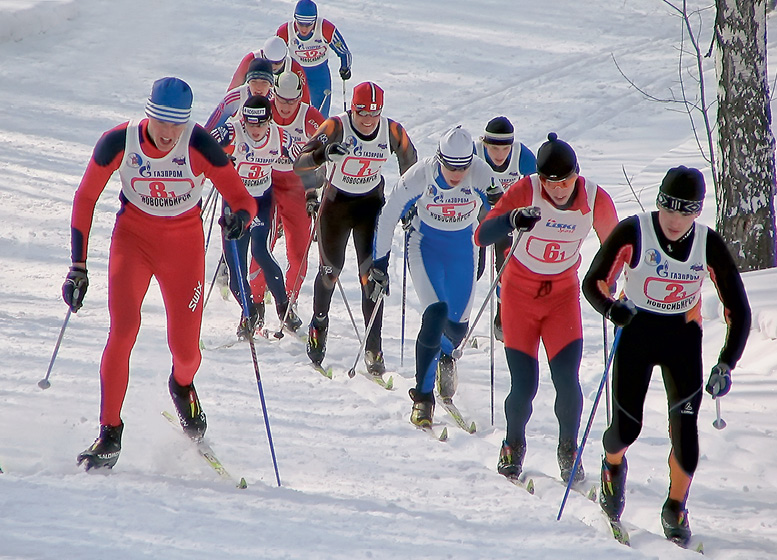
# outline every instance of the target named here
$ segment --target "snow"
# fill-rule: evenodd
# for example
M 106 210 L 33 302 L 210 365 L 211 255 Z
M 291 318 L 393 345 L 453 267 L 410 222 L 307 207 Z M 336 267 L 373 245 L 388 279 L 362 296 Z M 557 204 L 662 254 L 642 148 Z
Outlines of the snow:
M 153 80 L 166 75 L 179 75 L 194 87 L 196 120 L 203 122 L 220 99 L 241 56 L 260 46 L 293 11 L 293 0 L 154 2 L 44 1 L 0 0 L 0 258 L 0 338 L 0 554 L 0 559 L 104 558 L 468 558 L 692 558 L 663 538 L 658 517 L 668 486 L 666 403 L 659 375 L 654 376 L 646 405 L 644 431 L 631 450 L 625 523 L 632 535 L 632 550 L 612 540 L 597 506 L 572 493 L 560 522 L 555 521 L 564 488 L 557 480 L 554 391 L 544 362 L 529 434 L 526 468 L 538 483 L 535 497 L 509 484 L 494 471 L 505 424 L 502 403 L 510 382 L 500 345 L 495 356 L 495 422 L 491 427 L 490 357 L 487 350 L 468 350 L 460 362 L 459 406 L 479 427 L 469 436 L 438 409 L 437 422 L 448 427 L 450 441 L 437 443 L 408 424 L 414 343 L 421 309 L 409 285 L 404 365 L 400 365 L 401 233 L 396 233 L 384 333 L 387 360 L 397 387 L 392 393 L 347 372 L 355 358 L 356 338 L 336 293 L 327 362 L 335 368 L 333 381 L 308 368 L 302 345 L 288 337 L 279 342 L 257 341 L 258 360 L 282 482 L 277 488 L 248 346 L 206 351 L 196 384 L 209 421 L 208 440 L 229 471 L 248 480 L 248 490 L 238 490 L 223 482 L 159 413 L 172 408 L 166 387 L 170 367 L 161 297 L 154 283 L 143 307 L 143 326 L 131 361 L 131 381 L 122 416 L 126 424 L 121 459 L 110 473 L 84 473 L 74 459 L 96 437 L 99 402 L 98 366 L 107 330 L 106 267 L 119 183 L 115 177 L 97 205 L 89 255 L 90 285 L 85 307 L 70 321 L 46 391 L 40 389 L 66 310 L 58 292 L 69 262 L 69 222 L 72 197 L 94 144 L 104 130 L 141 113 Z M 432 154 L 441 131 L 460 122 L 476 135 L 493 115 L 506 114 L 516 126 L 518 138 L 535 150 L 551 130 L 577 149 L 583 174 L 608 189 L 622 218 L 644 207 L 651 209 L 659 181 L 668 168 L 680 164 L 703 167 L 686 115 L 645 99 L 619 75 L 612 58 L 643 90 L 665 99 L 677 84 L 677 50 L 682 25 L 663 2 L 587 2 L 358 0 L 320 1 L 319 13 L 337 24 L 354 54 L 353 85 L 370 78 L 386 89 L 386 115 L 405 124 L 422 157 Z M 689 501 L 692 527 L 712 559 L 777 559 L 777 457 L 774 422 L 777 319 L 772 270 L 744 275 L 755 317 L 747 350 L 734 375 L 734 390 L 720 403 L 728 428 L 716 431 L 714 401 L 705 398 L 699 425 L 702 454 Z M 602 376 L 602 320 L 584 301 L 584 425 Z M 205 310 L 203 341 L 212 347 L 232 337 L 240 309 L 214 295 Z M 704 293 L 705 369 L 714 366 L 726 329 L 711 285 Z M 601 405 L 583 455 L 590 482 L 597 479 L 606 409 Z M 359 300 L 354 261 L 348 261 L 342 281 L 352 307 Z M 299 306 L 304 321 L 310 318 L 315 248 Z M 710 191 L 701 222 L 714 225 L 714 195 Z M 584 245 L 584 270 L 598 246 L 592 235 Z M 211 248 L 206 272 L 210 278 L 218 256 Z M 715 87 L 713 62 L 708 61 L 707 85 Z M 333 108 L 341 104 L 340 82 L 335 82 Z M 388 162 L 388 183 L 397 178 L 396 163 Z M 477 305 L 484 299 L 489 282 L 480 281 Z M 487 315 L 477 332 L 487 334 Z M 712 22 L 706 12 L 706 38 Z

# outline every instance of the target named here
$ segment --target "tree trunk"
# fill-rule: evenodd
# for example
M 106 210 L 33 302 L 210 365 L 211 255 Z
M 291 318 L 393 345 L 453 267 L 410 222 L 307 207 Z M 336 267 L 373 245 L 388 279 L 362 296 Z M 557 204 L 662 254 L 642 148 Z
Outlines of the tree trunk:
M 772 133 L 766 58 L 766 0 L 716 0 L 717 11 L 715 28 L 717 41 L 718 101 L 717 125 L 719 154 L 716 172 L 718 177 L 716 195 L 717 206 L 716 227 L 727 243 L 741 272 L 775 267 L 775 224 L 774 205 L 775 183 L 775 141 Z

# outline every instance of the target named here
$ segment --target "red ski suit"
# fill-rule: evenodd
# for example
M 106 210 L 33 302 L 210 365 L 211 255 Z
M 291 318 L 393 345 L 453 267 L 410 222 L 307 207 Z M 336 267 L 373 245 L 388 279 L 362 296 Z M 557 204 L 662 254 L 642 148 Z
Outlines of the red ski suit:
M 203 308 L 204 260 L 204 240 L 200 208 L 201 203 L 177 215 L 173 209 L 163 216 L 149 214 L 128 200 L 122 192 L 120 196 L 122 204 L 117 216 L 111 240 L 109 260 L 108 300 L 110 328 L 100 367 L 101 389 L 101 425 L 121 425 L 121 410 L 129 381 L 129 359 L 140 327 L 141 305 L 153 275 L 158 281 L 166 309 L 168 345 L 172 354 L 173 373 L 179 385 L 190 386 L 201 362 L 199 339 Z M 142 158 L 163 158 L 166 154 L 155 147 L 147 132 L 148 119 L 143 119 L 137 128 L 128 128 L 129 123 L 124 123 L 105 133 L 96 145 L 81 182 L 75 194 L 71 226 L 72 262 L 85 264 L 88 238 L 96 203 L 112 174 L 119 169 L 123 161 L 128 131 L 138 134 Z M 201 126 L 195 125 L 189 139 L 188 164 L 195 175 L 208 177 L 234 210 L 245 209 L 253 218 L 257 207 L 221 148 Z

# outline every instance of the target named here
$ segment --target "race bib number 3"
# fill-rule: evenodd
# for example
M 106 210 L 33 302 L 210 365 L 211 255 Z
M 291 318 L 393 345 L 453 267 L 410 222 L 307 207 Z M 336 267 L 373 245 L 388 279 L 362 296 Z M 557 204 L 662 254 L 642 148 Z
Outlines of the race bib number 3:
M 174 198 L 179 197 L 189 192 L 194 188 L 194 184 L 191 179 L 181 178 L 133 178 L 131 184 L 134 191 L 139 195 L 143 197 L 158 198 Z
M 240 177 L 247 180 L 253 180 L 262 179 L 270 173 L 271 166 L 266 166 L 256 163 L 243 161 L 238 164 L 237 170 Z

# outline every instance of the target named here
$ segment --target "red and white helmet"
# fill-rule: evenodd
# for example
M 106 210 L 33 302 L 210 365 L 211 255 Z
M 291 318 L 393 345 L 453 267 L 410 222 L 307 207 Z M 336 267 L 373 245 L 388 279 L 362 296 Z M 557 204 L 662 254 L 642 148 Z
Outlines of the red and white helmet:
M 352 112 L 375 112 L 379 113 L 383 110 L 384 96 L 384 91 L 373 82 L 363 82 L 354 87 L 353 92 L 351 108 Z

